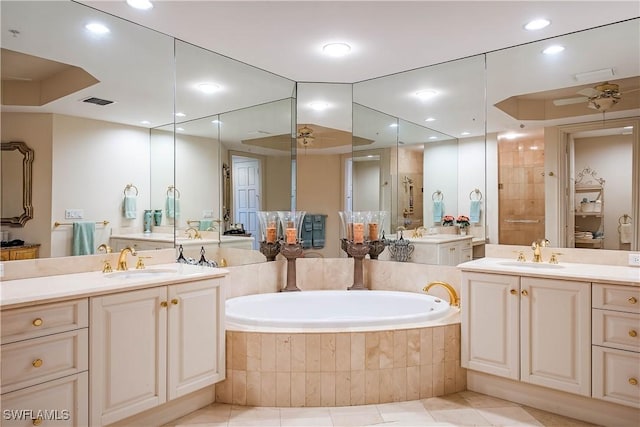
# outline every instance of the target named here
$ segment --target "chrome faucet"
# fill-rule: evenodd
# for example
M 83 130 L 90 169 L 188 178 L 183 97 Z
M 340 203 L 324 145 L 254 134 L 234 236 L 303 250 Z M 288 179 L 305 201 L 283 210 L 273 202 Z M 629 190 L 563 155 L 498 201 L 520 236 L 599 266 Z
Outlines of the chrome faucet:
M 125 271 L 128 270 L 127 259 L 127 253 L 131 253 L 130 254 L 135 256 L 136 252 L 134 248 L 129 247 L 125 247 L 125 248 L 121 250 L 118 260 L 117 266 L 117 270 L 121 271 Z
M 542 247 L 546 247 L 550 245 L 550 242 L 546 238 L 544 239 L 537 240 L 533 242 L 532 241 L 531 248 L 533 251 L 533 257 L 532 261 L 538 263 L 543 262 L 542 257 L 541 249 Z
M 202 239 L 202 237 L 198 229 L 197 229 L 193 227 L 190 227 L 185 230 L 185 234 L 187 235 L 189 239 Z M 193 237 L 190 232 L 193 231 L 194 233 Z
M 422 289 L 426 294 L 432 287 L 437 286 L 441 286 L 445 288 L 449 295 L 449 301 L 451 306 L 458 307 L 460 306 L 460 300 L 456 291 L 451 285 L 445 282 L 435 281 L 430 283 Z

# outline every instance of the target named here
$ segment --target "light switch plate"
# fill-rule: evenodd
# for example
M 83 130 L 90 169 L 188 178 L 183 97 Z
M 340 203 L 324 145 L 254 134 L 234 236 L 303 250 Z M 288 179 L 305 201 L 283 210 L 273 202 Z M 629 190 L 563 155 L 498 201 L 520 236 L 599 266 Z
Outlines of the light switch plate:
M 83 219 L 84 215 L 84 213 L 83 209 L 66 209 L 65 212 L 65 219 Z
M 640 267 L 640 253 L 630 253 L 632 254 L 628 254 L 628 265 L 631 266 L 636 266 Z
M 213 218 L 213 211 L 211 210 L 203 210 L 202 213 L 202 217 L 205 218 Z

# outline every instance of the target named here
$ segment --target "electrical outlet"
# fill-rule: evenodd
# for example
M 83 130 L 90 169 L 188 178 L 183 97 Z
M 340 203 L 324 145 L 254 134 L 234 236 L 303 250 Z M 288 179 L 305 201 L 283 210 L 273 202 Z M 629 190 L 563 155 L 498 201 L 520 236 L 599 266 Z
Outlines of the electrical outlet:
M 631 266 L 636 266 L 640 267 L 640 253 L 630 253 L 632 254 L 628 254 L 628 265 Z
M 83 209 L 66 209 L 65 212 L 65 219 L 83 219 L 84 215 L 84 213 Z
M 205 218 L 213 218 L 213 210 L 203 210 L 202 213 L 202 217 Z

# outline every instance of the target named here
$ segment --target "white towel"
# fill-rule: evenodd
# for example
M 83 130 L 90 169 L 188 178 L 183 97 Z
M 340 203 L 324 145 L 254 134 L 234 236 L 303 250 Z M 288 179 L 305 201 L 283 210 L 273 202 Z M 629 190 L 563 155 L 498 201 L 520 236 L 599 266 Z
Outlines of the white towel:
M 625 224 L 620 224 L 619 231 L 620 239 L 620 243 L 623 244 L 631 243 L 632 235 L 632 224 L 630 223 L 623 223 Z

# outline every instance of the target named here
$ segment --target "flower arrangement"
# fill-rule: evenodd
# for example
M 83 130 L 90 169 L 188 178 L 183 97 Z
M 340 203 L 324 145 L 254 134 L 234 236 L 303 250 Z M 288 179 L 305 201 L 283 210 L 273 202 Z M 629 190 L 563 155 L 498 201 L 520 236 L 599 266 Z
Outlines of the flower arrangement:
M 459 215 L 456 220 L 456 222 L 462 230 L 463 229 L 464 229 L 470 225 L 469 219 L 470 218 L 464 215 Z
M 450 215 L 444 215 L 442 219 L 442 225 L 445 226 L 453 226 L 455 221 L 454 217 Z

